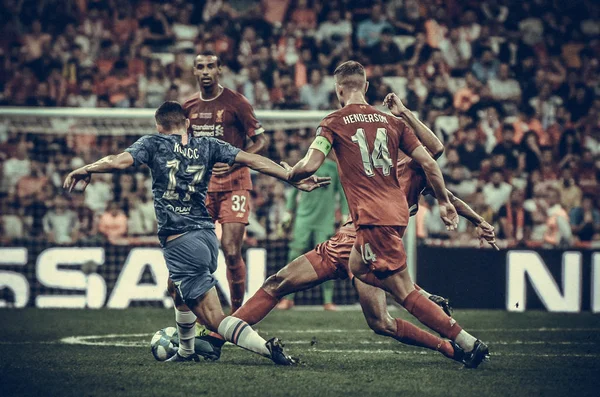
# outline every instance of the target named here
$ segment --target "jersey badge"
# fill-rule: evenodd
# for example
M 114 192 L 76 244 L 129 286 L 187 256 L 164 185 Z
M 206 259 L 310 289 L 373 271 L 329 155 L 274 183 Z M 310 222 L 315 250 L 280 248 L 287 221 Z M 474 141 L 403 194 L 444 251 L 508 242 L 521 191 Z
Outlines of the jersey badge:
M 218 123 L 222 123 L 223 121 L 224 109 L 219 109 L 221 110 L 217 110 L 216 114 L 216 118 L 215 122 Z

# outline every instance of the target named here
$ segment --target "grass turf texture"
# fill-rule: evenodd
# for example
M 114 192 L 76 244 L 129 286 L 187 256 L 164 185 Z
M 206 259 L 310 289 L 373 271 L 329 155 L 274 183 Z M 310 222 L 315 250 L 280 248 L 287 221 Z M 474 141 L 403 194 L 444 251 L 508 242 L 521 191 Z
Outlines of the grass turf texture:
M 231 346 L 225 346 L 220 362 L 166 364 L 154 361 L 148 344 L 154 331 L 174 324 L 173 310 L 136 308 L 124 310 L 0 310 L 0 396 L 102 396 L 127 395 L 152 396 L 196 396 L 343 395 L 501 396 L 516 395 L 572 396 L 597 395 L 600 382 L 600 316 L 587 313 L 572 315 L 531 312 L 519 314 L 496 311 L 457 311 L 454 317 L 467 329 L 490 344 L 492 359 L 476 370 L 468 370 L 436 353 L 402 345 L 394 340 L 372 334 L 359 311 L 333 313 L 314 311 L 275 312 L 255 328 L 267 339 L 276 335 L 285 341 L 291 354 L 299 356 L 307 364 L 297 367 L 276 367 L 268 360 Z M 79 338 L 73 341 L 91 345 L 67 344 L 60 341 L 69 336 L 121 334 L 117 337 Z M 394 310 L 392 315 L 410 319 L 404 311 Z

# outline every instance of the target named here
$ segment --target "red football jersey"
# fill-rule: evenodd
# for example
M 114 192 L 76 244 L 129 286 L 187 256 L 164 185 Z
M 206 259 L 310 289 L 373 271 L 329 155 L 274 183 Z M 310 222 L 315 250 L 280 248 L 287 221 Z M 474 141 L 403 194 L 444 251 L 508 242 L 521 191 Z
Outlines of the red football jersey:
M 410 155 L 421 143 L 409 127 L 401 120 L 378 110 L 372 106 L 360 104 L 351 104 L 331 114 L 322 121 L 317 131 L 317 135 L 324 137 L 330 142 L 337 158 L 340 179 L 346 195 L 352 217 L 357 226 L 368 225 L 407 226 L 409 217 L 408 208 L 404 192 L 401 188 L 395 168 L 398 161 L 400 150 Z
M 184 102 L 183 108 L 190 121 L 190 127 L 188 133 L 196 137 L 205 136 L 218 138 L 240 149 L 244 149 L 246 145 L 246 137 L 252 137 L 265 131 L 255 116 L 252 106 L 244 96 L 225 87 L 221 94 L 212 100 L 202 100 L 199 93 Z M 212 176 L 207 192 L 219 192 L 241 190 L 251 190 L 252 186 L 249 169 L 245 167 L 241 167 L 225 176 Z

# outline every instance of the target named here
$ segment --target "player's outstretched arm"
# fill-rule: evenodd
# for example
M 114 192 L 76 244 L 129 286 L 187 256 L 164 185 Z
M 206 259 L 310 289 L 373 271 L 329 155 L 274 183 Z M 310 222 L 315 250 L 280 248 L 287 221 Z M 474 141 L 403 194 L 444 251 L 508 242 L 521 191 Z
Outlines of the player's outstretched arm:
M 458 214 L 468 220 L 477 227 L 477 232 L 480 239 L 486 241 L 497 250 L 500 250 L 496 244 L 496 238 L 493 226 L 488 223 L 485 219 L 478 214 L 465 202 L 448 191 L 448 195 Z
M 314 174 L 324 162 L 327 154 L 323 152 L 320 148 L 315 148 L 315 146 L 319 140 L 326 140 L 322 137 L 317 137 L 302 160 L 297 163 L 292 169 L 290 173 L 290 181 L 300 181 Z
M 438 200 L 440 207 L 440 215 L 448 230 L 455 230 L 458 224 L 458 215 L 453 205 L 450 201 L 440 168 L 436 161 L 429 155 L 423 146 L 418 146 L 409 156 L 418 163 L 423 169 L 429 182 Z
M 235 162 L 245 165 L 256 171 L 276 178 L 289 183 L 293 186 L 300 190 L 307 191 L 311 191 L 315 189 L 329 185 L 332 179 L 328 177 L 319 177 L 305 178 L 295 181 L 290 179 L 291 174 L 290 170 L 278 165 L 269 159 L 259 155 L 240 151 L 235 158 Z
M 76 185 L 81 181 L 83 182 L 82 190 L 85 190 L 91 179 L 91 174 L 96 173 L 109 173 L 120 170 L 126 169 L 134 164 L 134 160 L 131 154 L 127 152 L 116 155 L 109 155 L 91 164 L 86 165 L 69 173 L 64 182 L 63 188 L 71 192 Z
M 434 159 L 438 159 L 444 152 L 444 146 L 435 134 L 421 121 L 413 114 L 411 110 L 407 108 L 396 94 L 390 93 L 385 97 L 383 104 L 388 107 L 393 115 L 402 119 L 412 128 L 418 138 L 431 153 Z

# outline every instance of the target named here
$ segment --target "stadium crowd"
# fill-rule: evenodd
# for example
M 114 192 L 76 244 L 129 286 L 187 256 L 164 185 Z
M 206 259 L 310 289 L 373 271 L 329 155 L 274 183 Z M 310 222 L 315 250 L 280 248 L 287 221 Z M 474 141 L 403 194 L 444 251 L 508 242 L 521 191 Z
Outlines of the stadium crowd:
M 0 104 L 4 106 L 154 108 L 166 100 L 182 100 L 198 91 L 191 69 L 194 54 L 206 49 L 218 52 L 223 63 L 222 85 L 242 92 L 257 109 L 337 109 L 331 75 L 337 63 L 352 58 L 368 66 L 370 103 L 379 104 L 388 92 L 394 91 L 429 124 L 447 147 L 440 161 L 449 189 L 470 203 L 488 221 L 496 225 L 499 238 L 511 245 L 562 246 L 587 246 L 600 240 L 599 180 L 600 174 L 600 5 L 592 0 L 569 1 L 551 0 L 462 0 L 333 0 L 324 2 L 305 0 L 221 0 L 189 1 L 49 0 L 2 0 L 4 18 L 0 30 Z M 97 136 L 72 133 L 55 135 L 5 129 L 0 129 L 0 206 L 1 241 L 42 238 L 61 245 L 107 238 L 114 243 L 127 236 L 149 236 L 156 231 L 148 172 L 95 177 L 86 192 L 62 197 L 60 187 L 67 170 L 123 149 L 136 138 L 132 136 Z M 256 175 L 248 240 L 287 237 L 280 225 L 286 214 L 284 185 Z M 296 163 L 308 147 L 313 133 L 311 129 L 269 131 L 269 158 Z M 423 198 L 417 218 L 417 236 L 434 244 L 449 241 L 432 199 Z M 452 244 L 473 244 L 473 231 L 461 221 L 460 238 L 452 238 Z

